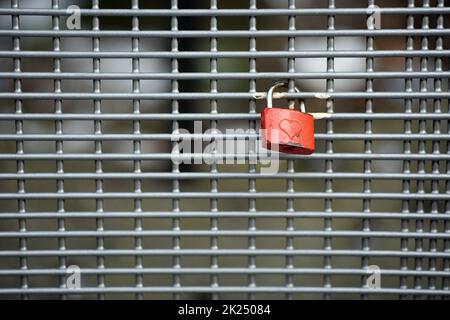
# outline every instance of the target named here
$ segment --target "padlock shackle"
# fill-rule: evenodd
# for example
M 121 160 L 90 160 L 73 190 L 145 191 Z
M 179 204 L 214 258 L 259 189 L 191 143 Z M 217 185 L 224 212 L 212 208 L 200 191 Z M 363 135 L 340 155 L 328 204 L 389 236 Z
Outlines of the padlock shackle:
M 272 108 L 272 101 L 273 93 L 274 89 L 281 87 L 289 88 L 289 84 L 287 82 L 281 81 L 280 82 L 276 82 L 269 90 L 267 94 L 267 106 L 268 108 Z M 300 110 L 301 112 L 306 113 L 306 110 L 305 105 L 303 100 L 299 100 Z M 294 87 L 294 90 L 298 93 L 301 91 L 296 87 Z

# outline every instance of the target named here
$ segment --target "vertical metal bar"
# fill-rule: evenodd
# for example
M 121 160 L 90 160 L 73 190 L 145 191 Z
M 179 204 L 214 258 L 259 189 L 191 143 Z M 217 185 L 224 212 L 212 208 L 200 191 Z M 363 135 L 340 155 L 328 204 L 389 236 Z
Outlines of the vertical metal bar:
M 326 198 L 324 200 L 324 210 L 331 215 L 333 211 L 332 206 L 332 199 Z M 327 51 L 335 51 L 335 37 L 327 37 Z M 325 179 L 325 192 L 329 193 L 333 193 L 333 179 Z M 325 288 L 332 288 L 331 274 L 325 274 L 323 280 L 323 284 Z M 324 218 L 324 228 L 326 232 L 332 232 L 332 218 Z M 334 92 L 334 79 L 331 78 L 326 80 L 326 90 L 330 93 Z M 333 174 L 333 160 L 325 160 L 325 169 L 326 173 Z M 327 58 L 327 72 L 334 73 L 334 58 L 332 57 Z M 326 130 L 328 135 L 333 135 L 334 130 L 333 127 L 333 120 L 326 120 Z M 324 237 L 324 250 L 332 250 L 332 237 Z M 331 256 L 324 256 L 324 269 L 332 269 L 332 260 Z M 330 98 L 331 99 L 327 99 L 326 107 L 328 113 L 334 113 L 334 100 Z M 328 16 L 328 30 L 335 30 L 335 16 Z M 326 154 L 333 154 L 333 140 L 326 140 Z M 329 9 L 335 9 L 335 0 L 329 0 L 328 5 Z M 330 299 L 331 295 L 327 293 L 324 295 L 324 299 Z
M 218 211 L 218 199 L 213 197 L 210 201 L 210 208 L 212 216 L 213 214 Z M 217 100 L 213 99 L 210 102 L 210 114 L 218 114 L 218 104 Z M 218 179 L 210 179 L 210 189 L 212 193 L 218 192 Z M 216 288 L 219 286 L 218 277 L 217 273 L 211 275 L 210 283 L 211 287 Z M 218 222 L 217 218 L 213 217 L 210 220 L 210 228 L 212 232 L 216 232 L 218 229 Z M 217 31 L 217 16 L 211 16 L 210 21 L 210 31 Z M 213 37 L 210 40 L 210 52 L 217 52 L 217 38 Z M 217 59 L 213 58 L 210 61 L 210 73 L 217 73 Z M 218 269 L 218 256 L 214 254 L 211 258 L 211 269 Z M 218 250 L 218 240 L 216 236 L 211 236 L 211 250 Z M 217 93 L 217 80 L 210 80 L 210 93 Z M 210 0 L 210 10 L 217 10 L 217 0 Z M 218 172 L 215 160 L 210 167 L 210 172 L 213 174 Z M 213 133 L 217 128 L 217 120 L 211 120 L 210 126 Z M 220 298 L 218 293 L 212 293 L 212 299 L 216 300 Z M 215 145 L 212 152 L 217 153 L 216 146 Z M 211 145 L 215 143 L 213 138 Z
M 100 235 L 104 230 L 104 218 L 96 218 L 96 230 Z M 94 120 L 94 128 L 95 134 L 101 136 L 102 134 L 102 124 L 101 120 Z M 94 52 L 100 52 L 100 38 L 95 36 L 92 40 L 92 47 Z M 100 73 L 101 60 L 98 58 L 93 58 L 93 73 Z M 95 32 L 100 30 L 99 16 L 92 16 L 92 28 Z M 95 181 L 96 193 L 101 194 L 103 193 L 103 179 L 96 179 Z M 101 93 L 101 80 L 97 79 L 93 79 L 93 87 L 94 93 Z M 101 114 L 101 99 L 94 99 L 93 103 L 95 114 Z M 103 160 L 95 160 L 95 169 L 97 174 L 103 174 Z M 96 212 L 101 213 L 104 211 L 104 200 L 100 198 L 96 200 Z M 100 289 L 105 287 L 105 276 L 102 274 L 97 274 L 97 285 Z M 97 258 L 97 269 L 105 269 L 105 257 L 99 255 Z M 97 250 L 101 251 L 104 250 L 104 237 L 96 237 Z M 95 151 L 98 155 L 102 153 L 102 141 L 98 139 L 95 143 Z M 99 0 L 92 0 L 92 10 L 99 10 Z M 103 300 L 106 296 L 102 293 L 98 293 L 98 299 Z
M 450 276 L 446 276 L 444 276 L 442 280 L 442 289 L 450 291 Z M 443 258 L 443 270 L 449 275 L 450 275 L 450 258 Z M 445 253 L 450 253 L 450 239 L 444 239 L 444 247 L 443 249 Z M 450 233 L 450 221 L 445 219 L 444 224 L 444 230 L 446 233 Z M 445 203 L 445 214 L 450 216 L 450 201 L 446 200 Z M 450 194 L 450 180 L 445 180 L 445 186 L 446 194 Z M 449 174 L 450 172 L 450 161 L 447 160 L 445 164 L 446 166 L 446 173 Z M 450 141 L 447 141 L 446 145 L 447 149 L 447 154 L 450 154 Z M 450 99 L 447 99 L 447 113 L 450 113 Z M 447 119 L 447 133 L 450 134 L 450 121 Z M 447 90 L 450 90 L 450 81 L 447 79 Z M 450 295 L 446 295 L 444 299 L 450 299 Z
M 256 16 L 249 16 L 249 31 L 257 31 Z M 248 231 L 256 231 L 256 219 L 251 216 L 248 220 Z M 256 179 L 248 179 L 248 192 L 256 192 Z M 256 268 L 256 257 L 252 255 L 249 255 L 248 260 L 248 266 L 250 270 Z M 256 199 L 250 197 L 248 201 L 249 211 L 252 212 L 256 212 Z M 248 285 L 252 288 L 256 287 L 256 276 L 253 274 L 248 274 Z M 256 53 L 256 38 L 252 36 L 249 40 L 249 50 Z M 249 61 L 249 73 L 256 73 L 256 59 L 252 58 Z M 254 237 L 248 237 L 248 246 L 249 250 L 256 250 L 256 241 Z M 253 114 L 256 113 L 256 101 L 252 98 L 249 102 L 249 113 Z M 252 79 L 249 82 L 249 92 L 253 93 L 256 92 L 256 80 Z M 256 173 L 256 166 L 249 158 L 248 171 L 250 173 Z M 249 131 L 256 131 L 256 120 L 249 120 Z M 249 0 L 249 9 L 257 9 L 257 0 Z M 249 143 L 249 152 L 250 154 L 255 152 L 253 143 Z M 255 294 L 251 292 L 248 295 L 249 299 L 255 299 Z
M 140 71 L 140 58 L 132 58 L 132 72 L 138 74 Z M 136 136 L 141 134 L 141 129 L 140 120 L 133 120 L 133 132 Z M 136 198 L 134 202 L 134 211 L 138 213 L 142 212 L 142 198 Z M 140 80 L 134 78 L 132 82 L 133 93 L 140 94 Z M 134 182 L 134 192 L 138 194 L 142 192 L 142 180 L 138 178 Z M 136 139 L 133 144 L 133 154 L 141 154 L 141 141 Z M 137 255 L 135 259 L 135 267 L 139 270 L 143 268 L 143 255 Z M 132 52 L 139 52 L 139 37 L 132 37 Z M 134 98 L 133 103 L 133 114 L 140 114 L 140 100 Z M 139 16 L 133 16 L 132 21 L 132 30 L 137 32 L 139 29 Z M 141 288 L 143 287 L 143 273 L 136 273 L 136 287 Z M 135 242 L 135 249 L 138 251 L 143 249 L 142 242 L 142 237 L 136 237 Z M 142 218 L 139 217 L 135 219 L 135 231 L 142 231 Z M 134 173 L 141 173 L 141 160 L 134 160 Z M 139 10 L 139 0 L 132 0 L 132 10 Z M 136 299 L 143 299 L 144 297 L 143 293 L 136 293 Z
M 55 120 L 55 132 L 58 136 L 63 134 L 63 124 L 62 120 Z M 55 58 L 53 61 L 53 72 L 56 73 L 61 72 L 61 59 Z M 52 16 L 52 26 L 54 31 L 58 31 L 60 27 L 60 20 L 59 16 Z M 57 193 L 64 194 L 64 179 L 57 179 L 56 181 Z M 54 100 L 54 109 L 56 114 L 62 114 L 62 100 Z M 55 142 L 56 154 L 64 154 L 63 143 L 62 139 Z M 57 221 L 57 227 L 59 232 L 64 233 L 65 231 L 65 222 L 64 218 L 59 218 Z M 65 213 L 64 199 L 57 199 L 57 209 L 58 213 Z M 57 52 L 60 51 L 60 37 L 53 37 L 53 51 Z M 62 174 L 64 173 L 64 164 L 62 160 L 56 160 L 56 167 L 57 173 Z M 62 255 L 58 257 L 60 269 L 65 270 L 66 268 L 66 257 Z M 54 82 L 54 93 L 61 93 L 61 80 L 55 79 Z M 64 237 L 58 237 L 58 246 L 59 250 L 64 251 L 66 248 Z M 65 276 L 63 275 L 59 278 L 60 284 L 60 288 L 65 288 L 66 286 Z M 59 10 L 59 0 L 52 0 L 52 9 Z M 61 298 L 66 299 L 67 295 L 62 295 Z
M 409 232 L 409 220 L 407 217 L 410 212 L 410 200 L 402 200 L 402 212 L 405 216 L 405 218 L 401 220 L 401 231 L 405 234 Z M 413 72 L 413 58 L 408 56 L 405 60 L 405 72 Z M 413 102 L 412 99 L 404 99 L 404 113 L 412 113 L 412 106 Z M 411 160 L 404 160 L 402 170 L 405 175 L 411 174 Z M 404 120 L 404 134 L 412 134 L 412 120 Z M 405 140 L 403 144 L 403 154 L 411 154 L 411 140 Z M 402 192 L 406 194 L 410 193 L 410 180 L 404 179 L 402 182 Z M 405 78 L 405 92 L 413 92 L 413 83 L 411 78 Z M 409 51 L 414 49 L 414 39 L 412 36 L 408 36 L 406 40 L 406 49 Z M 407 24 L 406 28 L 409 30 L 414 29 L 414 15 L 407 15 Z M 402 257 L 400 260 L 400 266 L 401 270 L 406 272 L 408 269 L 408 258 Z M 401 251 L 408 251 L 408 238 L 400 238 Z M 407 276 L 400 276 L 400 289 L 407 289 Z M 415 8 L 415 0 L 408 0 L 408 8 Z M 400 300 L 408 297 L 405 295 L 400 295 Z
M 442 92 L 442 79 L 437 77 L 434 81 L 434 89 L 436 93 Z M 436 119 L 433 123 L 433 133 L 439 135 L 441 132 L 441 121 Z M 435 72 L 442 72 L 442 57 L 435 57 Z M 441 99 L 434 99 L 433 113 L 441 113 Z M 439 214 L 439 201 L 433 200 L 431 204 L 431 214 Z M 440 154 L 440 141 L 435 139 L 432 143 L 433 154 Z M 428 288 L 432 290 L 436 289 L 436 277 L 432 276 L 428 278 Z M 436 28 L 442 30 L 444 27 L 443 15 L 437 15 Z M 439 161 L 432 161 L 432 173 L 438 175 L 440 174 Z M 439 194 L 439 180 L 431 180 L 432 188 L 432 193 Z M 437 36 L 435 46 L 437 50 L 443 50 L 443 37 Z M 436 258 L 430 258 L 429 263 L 429 271 L 436 271 L 437 265 Z M 429 240 L 430 242 L 430 252 L 437 252 L 437 240 L 433 238 Z M 438 232 L 437 221 L 433 219 L 430 222 L 430 231 L 435 233 Z M 437 0 L 437 7 L 444 7 L 444 0 Z M 430 299 L 436 298 L 430 295 Z
M 180 198 L 172 198 L 172 208 L 173 212 L 180 212 Z M 176 32 L 178 31 L 178 18 L 174 15 L 171 19 L 171 31 Z M 172 219 L 172 230 L 176 232 L 180 230 L 180 220 L 178 217 Z M 179 179 L 174 179 L 172 183 L 172 192 L 175 194 L 180 192 L 179 183 Z M 173 274 L 173 286 L 176 288 L 181 286 L 181 279 L 179 274 Z M 178 40 L 175 36 L 171 41 L 171 52 L 178 52 Z M 172 114 L 179 114 L 179 105 L 178 100 L 172 100 Z M 180 237 L 176 235 L 173 239 L 173 250 L 180 250 Z M 179 255 L 173 255 L 173 268 L 177 269 L 181 268 Z M 179 133 L 179 124 L 177 120 L 172 121 L 172 130 L 174 134 Z M 178 73 L 178 61 L 176 58 L 172 60 L 172 73 Z M 177 80 L 172 80 L 172 93 L 178 93 L 179 89 Z M 172 172 L 176 174 L 180 172 L 178 162 L 172 162 Z M 178 11 L 178 0 L 171 0 L 171 10 Z M 174 299 L 180 299 L 181 296 L 178 292 L 173 294 Z M 172 145 L 173 149 L 177 147 L 178 143 L 175 140 Z
M 23 120 L 15 120 L 15 127 L 17 138 L 23 134 Z M 12 30 L 20 30 L 20 15 L 12 15 Z M 21 217 L 18 222 L 19 226 L 19 231 L 23 233 L 27 233 L 27 220 Z M 14 72 L 21 74 L 21 58 L 13 58 Z M 17 179 L 17 193 L 25 193 L 25 179 Z M 12 41 L 13 43 L 13 51 L 21 51 L 21 44 L 20 37 L 13 37 Z M 16 154 L 24 154 L 24 144 L 23 140 L 16 140 Z M 14 92 L 20 94 L 22 90 L 22 83 L 21 79 L 16 79 L 14 82 Z M 20 250 L 23 252 L 27 252 L 27 240 L 25 237 L 21 237 L 19 241 Z M 27 256 L 20 256 L 20 266 L 21 270 L 27 270 L 28 268 Z M 21 199 L 18 202 L 18 213 L 26 213 L 26 201 Z M 21 289 L 25 291 L 28 287 L 28 275 L 21 275 Z M 22 114 L 22 101 L 18 98 L 15 102 L 15 114 Z M 17 160 L 17 174 L 24 174 L 24 160 Z M 19 0 L 11 0 L 11 5 L 12 9 L 19 9 Z M 26 300 L 30 298 L 28 294 L 22 294 L 21 298 Z
M 427 113 L 427 99 L 419 99 L 419 109 L 420 113 Z M 428 72 L 428 58 L 423 56 L 420 60 L 421 68 L 422 72 Z M 425 193 L 425 180 L 417 180 L 417 192 L 421 194 Z M 424 214 L 425 212 L 425 204 L 423 200 L 417 200 L 417 213 Z M 426 120 L 419 120 L 419 133 L 424 135 L 427 133 L 426 126 Z M 423 258 L 418 256 L 415 260 L 415 267 L 417 271 L 423 270 Z M 421 252 L 423 251 L 423 238 L 416 238 L 415 243 L 416 251 Z M 420 92 L 427 92 L 427 78 L 420 78 Z M 425 174 L 425 161 L 421 159 L 418 163 L 418 174 Z M 422 276 L 415 276 L 415 289 L 421 290 L 422 286 Z M 420 154 L 426 154 L 426 142 L 422 140 L 418 142 Z M 429 17 L 425 14 L 422 19 L 422 29 L 429 29 Z M 428 51 L 428 38 L 424 36 L 421 40 L 421 50 Z M 416 232 L 423 232 L 423 219 L 418 219 L 416 222 Z M 429 7 L 429 0 L 423 0 L 423 7 Z M 414 299 L 420 299 L 421 295 L 417 295 Z
M 288 16 L 288 27 L 290 31 L 296 31 L 296 16 Z M 294 219 L 289 216 L 286 220 L 286 232 L 294 231 Z M 286 269 L 294 269 L 294 258 L 290 255 L 286 255 Z M 286 250 L 294 250 L 294 238 L 290 236 L 286 238 Z M 288 37 L 288 50 L 292 52 L 296 50 L 295 45 L 295 37 Z M 286 285 L 289 289 L 294 287 L 293 278 L 293 274 L 286 274 Z M 288 72 L 295 72 L 295 58 L 288 58 Z M 294 198 L 287 198 L 287 212 L 294 212 Z M 295 173 L 294 160 L 287 160 L 287 173 Z M 294 179 L 287 179 L 287 192 L 294 193 Z M 295 92 L 295 78 L 288 78 L 289 92 Z M 289 9 L 296 9 L 296 0 L 289 0 L 288 5 Z M 289 100 L 289 108 L 292 109 L 295 107 L 295 100 Z M 291 292 L 286 292 L 286 299 L 291 300 L 293 297 Z
M 450 276 L 444 276 L 442 280 L 442 289 L 450 291 Z M 443 271 L 447 272 L 448 275 L 450 275 L 450 258 L 443 258 Z M 444 247 L 443 249 L 445 253 L 450 253 L 450 239 L 444 239 Z M 450 233 L 450 221 L 446 220 L 444 222 L 444 230 L 446 233 Z M 445 201 L 445 214 L 448 215 L 450 214 L 450 201 Z M 450 181 L 446 179 L 445 184 L 445 189 L 447 194 L 450 194 Z M 450 161 L 446 161 L 445 166 L 446 164 L 446 173 L 449 174 L 450 172 Z M 450 154 L 450 141 L 447 141 L 446 146 L 447 150 L 447 154 Z M 450 113 L 450 99 L 447 99 L 447 113 Z M 447 133 L 450 134 L 450 121 L 447 121 Z M 450 80 L 447 78 L 447 90 L 450 91 Z M 450 299 L 450 294 L 443 297 L 447 300 Z
M 366 215 L 370 215 L 371 209 L 371 200 L 367 199 L 363 199 L 363 211 Z M 367 194 L 371 193 L 371 179 L 363 179 L 363 192 Z M 366 58 L 366 72 L 369 73 L 374 71 L 374 58 Z M 364 154 L 372 154 L 372 140 L 365 140 L 364 145 Z M 369 114 L 373 112 L 373 99 L 367 99 L 365 103 L 365 112 Z M 362 250 L 370 251 L 370 237 L 362 237 Z M 366 37 L 366 51 L 374 51 L 373 43 L 374 41 L 373 37 Z M 365 120 L 365 135 L 372 135 L 372 120 Z M 365 160 L 363 165 L 365 174 L 371 174 L 372 170 L 371 167 L 372 163 L 371 160 Z M 370 232 L 370 218 L 364 218 L 362 222 L 362 230 L 365 232 Z M 368 78 L 366 81 L 366 92 L 373 92 L 373 79 Z M 367 269 L 369 265 L 369 257 L 363 255 L 361 265 L 362 269 Z M 367 287 L 367 275 L 363 275 L 361 280 L 362 282 L 362 288 Z M 368 7 L 375 7 L 375 0 L 368 0 Z M 360 297 L 366 300 L 369 296 L 364 294 Z

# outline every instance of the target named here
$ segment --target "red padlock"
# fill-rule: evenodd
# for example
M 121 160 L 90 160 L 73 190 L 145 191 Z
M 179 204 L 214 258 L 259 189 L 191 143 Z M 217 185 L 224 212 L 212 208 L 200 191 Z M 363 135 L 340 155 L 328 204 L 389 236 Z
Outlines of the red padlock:
M 315 149 L 314 132 L 314 117 L 310 114 L 306 113 L 303 101 L 300 101 L 300 111 L 280 108 L 272 108 L 272 98 L 273 90 L 279 87 L 288 87 L 288 84 L 284 82 L 278 82 L 269 89 L 267 98 L 268 102 L 267 108 L 264 109 L 261 116 L 261 133 L 263 146 L 267 149 L 274 150 L 285 153 L 309 155 L 313 153 Z M 299 92 L 297 88 L 294 89 Z

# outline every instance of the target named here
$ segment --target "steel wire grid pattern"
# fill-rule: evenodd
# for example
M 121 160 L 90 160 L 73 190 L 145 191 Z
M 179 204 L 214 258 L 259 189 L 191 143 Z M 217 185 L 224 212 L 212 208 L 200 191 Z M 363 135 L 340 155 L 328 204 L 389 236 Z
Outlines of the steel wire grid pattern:
M 449 35 L 450 8 L 444 0 L 365 1 L 225 0 L 195 1 L 117 1 L 13 0 L 0 2 L 0 297 L 29 299 L 40 298 L 147 298 L 235 299 L 372 298 L 450 298 L 450 190 Z M 329 119 L 316 121 L 316 153 L 310 156 L 280 155 L 280 171 L 274 175 L 260 173 L 260 165 L 249 161 L 252 149 L 239 156 L 239 162 L 220 164 L 219 159 L 232 159 L 236 156 L 213 151 L 177 155 L 193 163 L 172 162 L 172 149 L 184 138 L 199 141 L 202 146 L 222 138 L 249 139 L 256 136 L 267 89 L 278 79 L 289 80 L 289 92 L 275 104 L 292 106 L 296 98 L 304 98 L 308 111 L 332 113 Z M 81 7 L 81 29 L 67 29 L 66 22 L 74 12 L 66 10 L 71 4 Z M 68 288 L 68 271 L 73 264 L 81 269 L 81 288 Z M 382 28 L 372 28 L 366 23 L 373 6 L 379 6 Z M 380 268 L 381 288 L 369 288 L 368 279 L 372 265 Z M 243 128 L 241 133 L 225 133 L 226 128 Z M 201 125 L 203 134 L 192 133 Z

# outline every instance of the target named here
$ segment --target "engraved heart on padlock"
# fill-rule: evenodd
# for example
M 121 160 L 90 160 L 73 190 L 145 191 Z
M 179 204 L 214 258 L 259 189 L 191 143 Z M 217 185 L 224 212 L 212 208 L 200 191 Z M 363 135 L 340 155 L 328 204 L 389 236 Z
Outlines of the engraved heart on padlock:
M 279 122 L 279 127 L 291 140 L 300 139 L 301 142 L 301 133 L 303 129 L 302 123 L 297 120 L 293 119 L 284 119 Z

